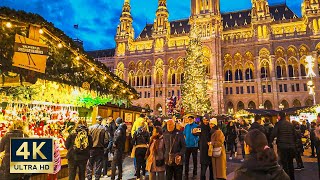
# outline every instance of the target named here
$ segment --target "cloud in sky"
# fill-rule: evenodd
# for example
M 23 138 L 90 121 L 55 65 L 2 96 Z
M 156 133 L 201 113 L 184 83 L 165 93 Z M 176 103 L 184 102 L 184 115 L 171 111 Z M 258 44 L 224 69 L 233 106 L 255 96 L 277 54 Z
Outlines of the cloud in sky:
M 93 50 L 111 48 L 115 46 L 114 38 L 124 0 L 0 0 L 0 6 L 5 6 L 19 10 L 23 10 L 29 12 L 37 13 L 44 17 L 48 21 L 54 23 L 56 27 L 60 28 L 69 36 L 73 38 L 78 38 L 84 41 L 84 46 L 86 50 Z M 152 23 L 155 17 L 155 13 L 157 8 L 157 0 L 131 0 L 132 15 L 134 19 L 133 25 L 137 36 L 144 27 L 146 23 Z M 189 17 L 191 0 L 167 0 L 170 20 L 180 19 Z M 234 0 L 221 0 L 221 11 L 224 12 L 237 11 L 251 8 L 251 0 L 237 0 L 235 4 Z M 301 14 L 300 7 L 302 0 L 288 0 L 286 2 L 291 9 L 299 15 Z M 270 5 L 285 3 L 285 0 L 269 0 Z M 73 28 L 74 23 L 79 25 L 79 29 L 77 30 Z

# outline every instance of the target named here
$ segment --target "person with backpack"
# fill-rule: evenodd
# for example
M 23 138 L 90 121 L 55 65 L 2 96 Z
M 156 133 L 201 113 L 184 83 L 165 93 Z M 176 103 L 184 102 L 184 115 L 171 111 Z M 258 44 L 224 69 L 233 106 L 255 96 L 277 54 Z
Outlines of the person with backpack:
M 100 180 L 103 164 L 104 152 L 104 148 L 108 146 L 109 142 L 109 134 L 106 129 L 101 123 L 103 119 L 101 116 L 97 116 L 96 120 L 96 124 L 93 125 L 89 127 L 89 135 L 93 137 L 92 138 L 93 143 L 92 148 L 90 151 L 90 157 L 87 164 L 87 179 L 90 180 L 92 179 L 93 171 L 94 169 L 94 175 L 96 180 Z
M 277 161 L 277 157 L 273 149 L 268 146 L 268 142 L 266 137 L 264 133 L 257 129 L 249 131 L 245 138 L 245 143 L 249 146 L 250 152 L 249 158 L 244 161 L 244 162 L 235 172 L 234 180 L 258 180 L 262 179 L 275 180 L 290 180 L 289 176 L 286 173 L 278 163 Z
M 66 140 L 65 145 L 68 151 L 66 157 L 68 160 L 69 180 L 75 180 L 76 176 L 77 169 L 79 169 L 78 173 L 79 179 L 80 180 L 85 180 L 85 176 L 86 166 L 88 160 L 90 156 L 90 150 L 92 147 L 92 138 L 88 133 L 88 129 L 85 122 L 86 121 L 80 120 L 77 124 L 75 128 L 74 132 L 69 135 Z
M 118 117 L 115 122 L 116 122 L 117 128 L 114 135 L 112 150 L 114 151 L 114 155 L 112 163 L 112 171 L 111 180 L 115 180 L 116 168 L 117 166 L 118 168 L 118 179 L 121 180 L 122 178 L 122 170 L 123 156 L 125 147 L 126 137 L 126 133 L 127 127 L 125 123 L 124 124 L 122 118 Z
M 144 177 L 146 173 L 146 160 L 145 158 L 148 147 L 149 141 L 150 136 L 147 130 L 147 126 L 146 125 L 142 125 L 144 126 L 139 127 L 135 134 L 134 134 L 132 142 L 134 146 L 134 151 L 133 149 L 134 156 L 136 159 L 137 175 L 137 179 L 140 179 L 141 175 L 141 169 L 142 171 L 142 176 Z

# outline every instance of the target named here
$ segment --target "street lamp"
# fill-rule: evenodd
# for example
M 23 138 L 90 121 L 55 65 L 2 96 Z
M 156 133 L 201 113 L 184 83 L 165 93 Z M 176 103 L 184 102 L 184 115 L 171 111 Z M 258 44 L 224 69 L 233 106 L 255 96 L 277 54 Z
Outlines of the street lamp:
M 259 109 L 264 109 L 264 105 L 262 104 L 260 104 L 259 107 Z
M 161 105 L 158 109 L 159 113 L 160 111 L 160 116 L 162 116 L 162 110 L 163 112 Z
M 284 109 L 284 105 L 281 103 L 280 102 L 279 109 L 282 110 Z
M 308 69 L 307 77 L 311 78 L 310 79 L 307 84 L 307 85 L 309 89 L 309 95 L 312 95 L 313 97 L 313 104 L 316 105 L 315 92 L 315 86 L 313 82 L 313 78 L 317 76 L 316 75 L 314 71 L 313 72 L 314 63 L 315 59 L 310 55 L 307 56 L 305 61 L 307 62 L 307 71 Z

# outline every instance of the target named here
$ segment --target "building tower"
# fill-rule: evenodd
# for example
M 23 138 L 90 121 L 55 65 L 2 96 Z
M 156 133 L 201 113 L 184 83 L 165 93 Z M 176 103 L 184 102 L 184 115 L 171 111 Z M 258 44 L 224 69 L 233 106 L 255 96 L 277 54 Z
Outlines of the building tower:
M 168 9 L 167 8 L 167 4 L 166 0 L 158 0 L 158 7 L 156 13 L 156 18 L 155 18 L 153 27 L 152 36 L 154 39 L 154 48 L 155 52 L 162 52 L 164 49 L 165 42 L 166 42 L 170 34 L 170 23 L 168 19 L 169 15 Z
M 211 101 L 211 105 L 215 113 L 219 114 L 224 113 L 223 87 L 223 72 L 221 58 L 221 41 L 222 27 L 220 9 L 220 4 L 219 0 L 191 0 L 191 14 L 189 23 L 191 26 L 195 25 L 199 27 L 200 31 L 200 37 L 202 38 L 204 53 L 207 59 L 209 64 L 208 81 L 208 93 L 210 97 Z
M 252 0 L 252 5 L 251 16 L 253 28 L 254 29 L 256 33 L 255 35 L 261 40 L 261 39 L 268 40 L 269 38 L 270 33 L 268 29 L 272 20 L 270 15 L 270 11 L 268 1 L 266 0 Z
M 131 11 L 130 0 L 124 0 L 124 4 L 122 10 L 122 12 L 120 18 L 120 23 L 117 28 L 116 38 L 115 38 L 117 46 L 116 56 L 121 56 L 125 55 L 126 47 L 127 45 L 128 47 L 128 42 L 133 40 L 134 38 L 134 29 L 132 25 L 133 19 L 131 15 Z

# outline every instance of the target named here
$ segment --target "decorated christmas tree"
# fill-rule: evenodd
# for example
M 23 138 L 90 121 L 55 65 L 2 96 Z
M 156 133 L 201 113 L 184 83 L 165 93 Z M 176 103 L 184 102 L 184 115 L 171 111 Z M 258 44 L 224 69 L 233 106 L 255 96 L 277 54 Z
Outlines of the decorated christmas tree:
M 206 113 L 211 112 L 211 107 L 209 97 L 207 93 L 207 89 L 206 70 L 205 64 L 203 63 L 204 59 L 202 51 L 202 44 L 200 40 L 198 26 L 193 26 L 190 32 L 190 39 L 189 46 L 187 49 L 187 53 L 186 57 L 184 61 L 184 79 L 182 89 L 182 105 L 184 109 L 185 113 L 190 113 L 200 115 L 202 115 Z

